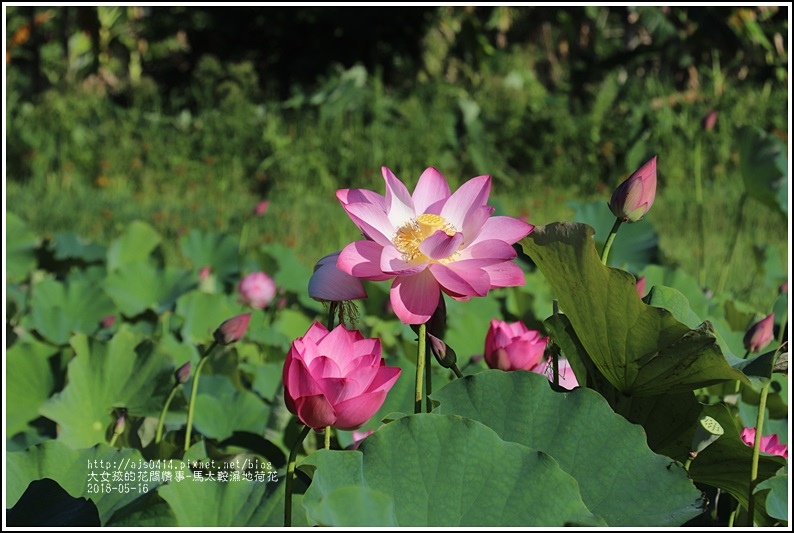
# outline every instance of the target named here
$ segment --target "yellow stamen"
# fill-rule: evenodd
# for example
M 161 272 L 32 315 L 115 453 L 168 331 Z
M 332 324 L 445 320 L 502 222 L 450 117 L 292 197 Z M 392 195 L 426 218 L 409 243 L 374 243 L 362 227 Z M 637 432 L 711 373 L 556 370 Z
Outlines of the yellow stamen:
M 403 255 L 404 260 L 411 261 L 416 259 L 423 255 L 420 250 L 420 246 L 425 239 L 439 230 L 443 231 L 448 235 L 453 237 L 456 233 L 456 229 L 440 215 L 425 213 L 410 221 L 398 230 L 393 240 L 395 246 Z

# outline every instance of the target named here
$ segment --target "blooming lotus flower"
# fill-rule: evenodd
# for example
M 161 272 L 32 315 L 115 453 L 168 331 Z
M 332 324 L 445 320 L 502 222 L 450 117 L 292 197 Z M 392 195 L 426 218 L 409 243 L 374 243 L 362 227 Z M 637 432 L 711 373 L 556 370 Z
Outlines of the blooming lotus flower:
M 272 300 L 276 293 L 276 285 L 273 279 L 264 272 L 254 272 L 244 277 L 238 284 L 238 291 L 244 304 L 259 309 L 266 307 Z
M 341 324 L 329 332 L 324 326 L 316 322 L 310 326 L 306 334 L 293 342 L 285 361 L 282 375 L 284 386 L 285 403 L 289 411 L 298 416 L 302 423 L 317 430 L 330 426 L 343 430 L 357 429 L 367 422 L 383 404 L 387 393 L 392 387 L 401 373 L 401 368 L 385 366 L 385 361 L 381 356 L 381 341 L 376 338 L 366 338 L 357 330 L 349 331 Z
M 365 240 L 353 242 L 342 250 L 337 263 L 340 269 L 358 278 L 374 281 L 394 279 L 390 293 L 390 301 L 394 311 L 404 324 L 421 324 L 427 322 L 435 311 L 442 291 L 458 301 L 465 301 L 474 296 L 485 296 L 491 288 L 524 285 L 524 272 L 512 261 L 517 255 L 512 245 L 530 233 L 534 226 L 516 218 L 504 216 L 490 217 L 494 209 L 486 205 L 490 190 L 491 176 L 478 176 L 466 182 L 453 194 L 442 173 L 431 167 L 422 172 L 413 194 L 384 166 L 382 172 L 386 187 L 385 196 L 364 189 L 340 189 L 336 195 L 351 219 L 363 233 Z
M 770 314 L 760 321 L 754 324 L 748 329 L 743 338 L 745 349 L 752 353 L 757 353 L 770 344 L 774 336 L 774 314 Z
M 655 199 L 657 181 L 656 170 L 656 155 L 637 170 L 619 186 L 615 189 L 609 203 L 609 207 L 613 214 L 625 222 L 635 222 L 641 219 L 650 209 Z
M 308 290 L 310 297 L 322 301 L 345 301 L 366 298 L 367 293 L 360 279 L 340 270 L 337 266 L 337 262 L 340 252 L 335 252 L 324 257 L 317 262 L 309 282 Z
M 570 365 L 569 361 L 565 358 L 558 358 L 558 382 L 559 386 L 567 390 L 571 390 L 579 386 L 578 381 Z M 535 367 L 531 369 L 532 372 L 545 374 L 549 381 L 553 383 L 553 361 L 549 358 L 548 360 L 544 360 Z
M 524 323 L 519 321 L 510 323 L 494 319 L 490 324 L 486 335 L 484 357 L 488 366 L 493 369 L 498 369 L 506 371 L 519 370 L 531 370 L 543 361 L 545 349 L 548 341 L 548 337 L 543 337 L 539 331 L 528 329 Z
M 780 443 L 777 434 L 761 436 L 760 451 L 765 453 L 777 455 L 787 458 L 787 445 Z M 745 427 L 740 435 L 743 442 L 749 446 L 754 446 L 754 444 L 756 433 L 756 428 L 751 428 Z

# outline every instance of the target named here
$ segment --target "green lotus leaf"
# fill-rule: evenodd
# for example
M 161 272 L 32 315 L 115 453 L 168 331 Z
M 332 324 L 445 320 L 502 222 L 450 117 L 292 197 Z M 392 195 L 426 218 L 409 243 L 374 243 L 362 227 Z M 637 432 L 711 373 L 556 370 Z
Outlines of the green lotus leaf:
M 542 451 L 553 457 L 562 469 L 576 479 L 585 505 L 609 526 L 620 527 L 671 526 L 680 525 L 703 512 L 705 505 L 699 492 L 681 468 L 670 468 L 670 459 L 652 452 L 648 447 L 644 431 L 613 412 L 602 396 L 588 389 L 578 388 L 566 393 L 554 392 L 545 376 L 526 371 L 506 372 L 490 370 L 454 381 L 431 396 L 440 403 L 433 413 L 459 415 L 479 421 L 494 430 L 502 439 Z
M 58 440 L 73 448 L 82 448 L 105 442 L 108 429 L 115 420 L 113 413 L 115 408 L 126 408 L 129 416 L 158 416 L 173 383 L 173 365 L 168 358 L 154 351 L 152 344 L 129 331 L 125 326 L 120 329 L 108 343 L 89 339 L 80 333 L 72 337 L 71 344 L 76 354 L 67 367 L 67 384 L 62 391 L 54 395 L 41 406 L 40 414 L 58 423 L 60 427 Z
M 559 300 L 561 312 L 566 314 L 584 349 L 594 364 L 609 382 L 626 395 L 653 395 L 688 391 L 725 381 L 735 380 L 750 383 L 745 375 L 728 364 L 718 345 L 717 339 L 708 321 L 691 330 L 665 309 L 647 305 L 640 300 L 636 290 L 635 277 L 627 272 L 602 265 L 592 240 L 593 228 L 579 223 L 555 223 L 537 228 L 521 242 L 525 251 L 538 266 L 552 286 Z
M 560 469 L 556 461 L 547 454 L 513 442 L 505 442 L 492 430 L 476 421 L 458 416 L 419 414 L 404 417 L 385 425 L 362 442 L 358 451 L 319 450 L 302 461 L 298 467 L 312 475 L 312 482 L 304 495 L 303 504 L 310 518 L 337 519 L 348 525 L 364 523 L 365 518 L 383 520 L 383 523 L 369 523 L 370 527 L 396 525 L 402 527 L 518 527 L 580 525 L 604 525 L 583 504 L 576 481 Z M 358 502 L 381 502 L 386 506 L 376 510 L 347 503 L 333 493 L 356 485 L 376 492 L 360 496 Z M 326 527 L 341 525 L 325 522 Z

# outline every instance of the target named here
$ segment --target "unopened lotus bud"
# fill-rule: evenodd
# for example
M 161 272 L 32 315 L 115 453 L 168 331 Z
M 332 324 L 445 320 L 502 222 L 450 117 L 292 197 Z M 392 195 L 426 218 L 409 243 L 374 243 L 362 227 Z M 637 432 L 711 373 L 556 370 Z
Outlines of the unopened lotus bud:
M 219 344 L 228 345 L 239 341 L 244 335 L 247 329 L 251 316 L 251 312 L 239 315 L 223 322 L 214 333 L 214 338 Z
M 123 433 L 126 425 L 126 413 L 122 413 L 116 421 L 114 427 L 114 434 L 119 435 Z
M 763 349 L 770 344 L 774 336 L 774 314 L 768 314 L 765 318 L 751 326 L 747 331 L 743 339 L 745 349 L 752 353 L 758 353 Z
M 617 218 L 629 223 L 638 221 L 649 211 L 655 199 L 657 182 L 656 161 L 657 157 L 655 155 L 615 189 L 609 203 L 609 208 Z
M 174 374 L 177 384 L 183 384 L 187 382 L 190 376 L 191 365 L 190 360 L 177 369 Z
M 445 368 L 451 368 L 456 364 L 457 360 L 455 351 L 443 341 L 433 335 L 428 333 L 427 336 L 429 348 L 440 365 Z

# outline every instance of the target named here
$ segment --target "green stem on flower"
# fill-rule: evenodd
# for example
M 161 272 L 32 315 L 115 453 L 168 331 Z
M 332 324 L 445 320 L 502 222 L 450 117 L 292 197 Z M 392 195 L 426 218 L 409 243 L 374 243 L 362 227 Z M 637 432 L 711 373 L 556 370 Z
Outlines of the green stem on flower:
M 733 509 L 729 517 L 728 523 L 728 527 L 733 527 L 734 525 L 735 519 L 738 513 L 739 509 L 739 507 L 737 503 L 737 507 Z
M 730 266 L 738 241 L 739 233 L 743 226 L 744 210 L 744 206 L 748 198 L 747 193 L 743 193 L 740 199 L 738 210 L 738 214 L 737 221 L 734 225 L 735 229 L 725 260 L 723 262 L 721 273 L 715 292 L 718 295 L 722 294 L 730 270 Z
M 425 357 L 425 389 L 426 411 L 427 413 L 431 413 L 432 407 L 430 396 L 432 392 L 431 376 L 431 372 L 432 368 L 431 363 L 430 350 L 426 350 Z
M 618 230 L 621 225 L 623 221 L 621 218 L 617 218 L 608 236 L 603 248 L 601 256 L 601 260 L 602 264 L 607 265 L 607 261 L 609 253 Z
M 462 378 L 463 376 L 462 372 L 461 371 L 456 364 L 457 363 L 453 363 L 451 367 L 450 367 L 453 372 L 455 373 L 457 379 L 458 378 Z
M 749 486 L 748 513 L 749 526 L 754 527 L 754 513 L 755 501 L 753 493 L 758 475 L 758 467 L 763 426 L 765 417 L 765 413 L 767 398 L 771 380 L 768 380 L 762 387 L 760 395 L 756 424 Z
M 175 383 L 164 405 L 158 420 L 158 422 L 155 439 L 155 443 L 159 443 L 162 439 L 166 414 L 173 399 L 181 383 Z
M 704 219 L 702 176 L 702 163 L 701 159 L 702 143 L 702 135 L 697 135 L 695 140 L 694 155 L 695 196 L 697 208 L 696 217 L 697 215 L 698 239 L 699 243 L 698 252 L 698 279 L 700 288 L 704 288 L 706 283 L 705 262 L 705 242 Z
M 331 426 L 327 426 L 325 429 L 324 442 L 324 447 L 326 450 L 330 450 L 331 432 Z
M 290 452 L 285 483 L 285 500 L 284 523 L 285 528 L 291 526 L 292 499 L 293 481 L 297 454 L 300 447 L 311 429 L 309 426 L 305 426 L 301 432 L 298 438 Z
M 415 413 L 422 413 L 422 404 L 423 384 L 424 370 L 426 359 L 426 323 L 419 324 L 417 356 L 417 365 L 415 381 L 415 405 L 414 407 Z
M 113 436 L 111 438 L 109 445 L 110 447 L 114 447 L 116 441 L 119 435 L 119 434 L 114 432 Z
M 204 365 L 209 358 L 213 350 L 219 345 L 216 340 L 213 342 L 204 354 L 199 363 L 193 377 L 193 380 L 189 402 L 184 450 L 189 450 L 191 437 L 193 420 L 194 416 L 196 399 L 197 395 L 199 378 Z
M 335 301 L 331 301 L 329 307 L 329 315 L 328 317 L 327 328 L 329 332 L 333 329 L 334 325 L 334 317 L 339 303 Z

